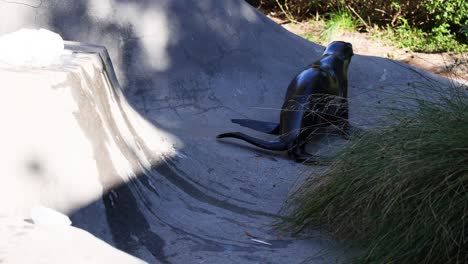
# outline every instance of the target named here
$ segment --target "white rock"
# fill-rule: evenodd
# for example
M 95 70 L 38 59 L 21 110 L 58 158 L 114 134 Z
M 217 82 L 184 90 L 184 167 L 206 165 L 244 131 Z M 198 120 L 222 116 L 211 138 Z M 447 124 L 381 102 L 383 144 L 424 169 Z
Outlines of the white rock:
M 0 64 L 12 66 L 42 67 L 46 67 L 55 64 L 59 61 L 61 55 L 65 53 L 63 40 L 60 35 L 45 29 L 24 29 L 24 28 L 14 32 L 0 36 Z

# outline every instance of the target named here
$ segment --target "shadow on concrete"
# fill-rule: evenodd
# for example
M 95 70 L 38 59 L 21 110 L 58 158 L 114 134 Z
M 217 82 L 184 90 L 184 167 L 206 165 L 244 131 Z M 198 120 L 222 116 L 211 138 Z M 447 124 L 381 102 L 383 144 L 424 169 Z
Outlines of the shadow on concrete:
M 222 143 L 215 140 L 215 134 L 226 131 L 249 131 L 228 122 L 230 118 L 249 118 L 270 121 L 277 120 L 285 90 L 292 77 L 321 54 L 323 47 L 307 41 L 286 31 L 241 0 L 185 0 L 143 0 L 63 1 L 45 1 L 35 11 L 35 25 L 56 31 L 65 39 L 102 45 L 108 49 L 126 98 L 135 110 L 155 126 L 177 137 L 181 142 L 175 146 L 179 156 L 164 159 L 128 182 L 113 189 L 96 202 L 78 210 L 71 216 L 74 224 L 117 247 L 150 263 L 259 263 L 299 263 L 315 255 L 314 263 L 334 263 L 347 254 L 343 246 L 319 233 L 301 241 L 277 235 L 269 226 L 291 190 L 307 176 L 318 170 L 285 159 L 283 154 L 275 154 L 240 144 Z M 354 56 L 349 73 L 350 113 L 351 121 L 360 124 L 371 123 L 367 106 L 405 90 L 415 77 L 399 65 L 382 58 Z M 245 231 L 272 244 L 268 245 L 253 242 Z

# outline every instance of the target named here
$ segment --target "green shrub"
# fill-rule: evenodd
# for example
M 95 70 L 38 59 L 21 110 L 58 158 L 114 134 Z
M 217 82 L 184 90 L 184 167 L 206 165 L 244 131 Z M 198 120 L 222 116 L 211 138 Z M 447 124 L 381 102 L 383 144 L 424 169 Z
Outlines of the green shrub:
M 400 27 L 394 28 L 388 27 L 384 29 L 373 31 L 373 36 L 377 38 L 390 40 L 392 43 L 401 48 L 406 48 L 413 51 L 430 53 L 437 52 L 452 51 L 461 53 L 468 51 L 468 45 L 458 41 L 455 35 L 446 28 L 442 27 L 433 28 L 431 32 L 424 32 L 423 30 L 409 26 L 408 23 L 403 23 Z
M 434 28 L 439 27 L 447 28 L 451 26 L 460 29 L 462 25 L 466 23 L 468 18 L 468 1 L 464 0 L 425 0 L 425 7 L 429 15 L 430 28 Z
M 369 131 L 360 138 L 355 138 L 341 151 L 325 174 L 309 179 L 291 199 L 288 205 L 293 207 L 282 226 L 289 230 L 300 232 L 306 228 L 323 228 L 338 237 L 356 242 L 362 249 L 362 253 L 354 262 L 359 263 L 468 263 L 468 95 L 466 90 L 458 87 L 427 91 L 440 96 L 436 102 L 413 98 L 404 98 L 406 102 L 415 105 L 417 109 L 401 108 L 391 108 L 389 116 L 392 122 L 379 129 Z
M 341 34 L 345 31 L 355 31 L 358 23 L 354 19 L 349 11 L 341 11 L 329 14 L 329 19 L 325 23 L 325 29 L 321 34 L 320 38 L 323 42 L 327 42 L 336 34 Z

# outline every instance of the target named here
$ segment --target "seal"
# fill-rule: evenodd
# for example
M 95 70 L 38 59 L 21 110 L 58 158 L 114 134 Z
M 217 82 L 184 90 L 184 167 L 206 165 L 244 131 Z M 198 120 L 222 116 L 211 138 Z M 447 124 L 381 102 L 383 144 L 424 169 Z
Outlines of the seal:
M 221 133 L 217 138 L 237 138 L 264 149 L 278 151 L 287 151 L 290 158 L 298 162 L 317 163 L 316 157 L 306 152 L 305 147 L 310 138 L 324 128 L 331 126 L 338 127 L 342 135 L 347 136 L 349 129 L 347 95 L 347 71 L 353 55 L 352 44 L 341 41 L 335 41 L 328 45 L 320 59 L 301 72 L 290 82 L 282 108 L 279 123 L 268 122 L 246 119 L 232 119 L 231 122 L 265 133 L 279 135 L 276 140 L 269 141 L 255 138 L 240 132 Z

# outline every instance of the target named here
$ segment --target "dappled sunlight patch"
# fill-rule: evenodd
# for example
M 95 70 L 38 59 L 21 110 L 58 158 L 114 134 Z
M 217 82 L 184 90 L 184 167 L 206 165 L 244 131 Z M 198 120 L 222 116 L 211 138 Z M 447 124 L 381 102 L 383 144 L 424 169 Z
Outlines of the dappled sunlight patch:
M 29 27 L 34 27 L 36 22 L 33 14 L 37 11 L 37 7 L 41 5 L 42 0 L 16 0 L 14 1 L 0 1 L 0 10 L 8 9 L 8 12 L 2 12 L 1 20 L 2 20 L 0 27 L 0 32 L 12 32 L 26 26 Z
M 252 23 L 257 22 L 259 19 L 258 15 L 251 6 L 245 4 L 241 4 L 241 13 L 244 18 L 248 21 Z
M 89 0 L 88 3 L 90 16 L 96 20 L 103 20 L 107 23 L 112 23 L 126 27 L 130 25 L 134 33 L 126 37 L 123 41 L 138 41 L 142 46 L 143 53 L 139 59 L 147 68 L 157 71 L 166 71 L 171 65 L 170 59 L 167 50 L 171 42 L 169 30 L 169 21 L 166 15 L 164 5 L 157 8 L 148 8 L 141 4 L 128 2 L 124 3 L 114 0 L 95 1 Z M 175 24 L 175 21 L 170 22 Z

